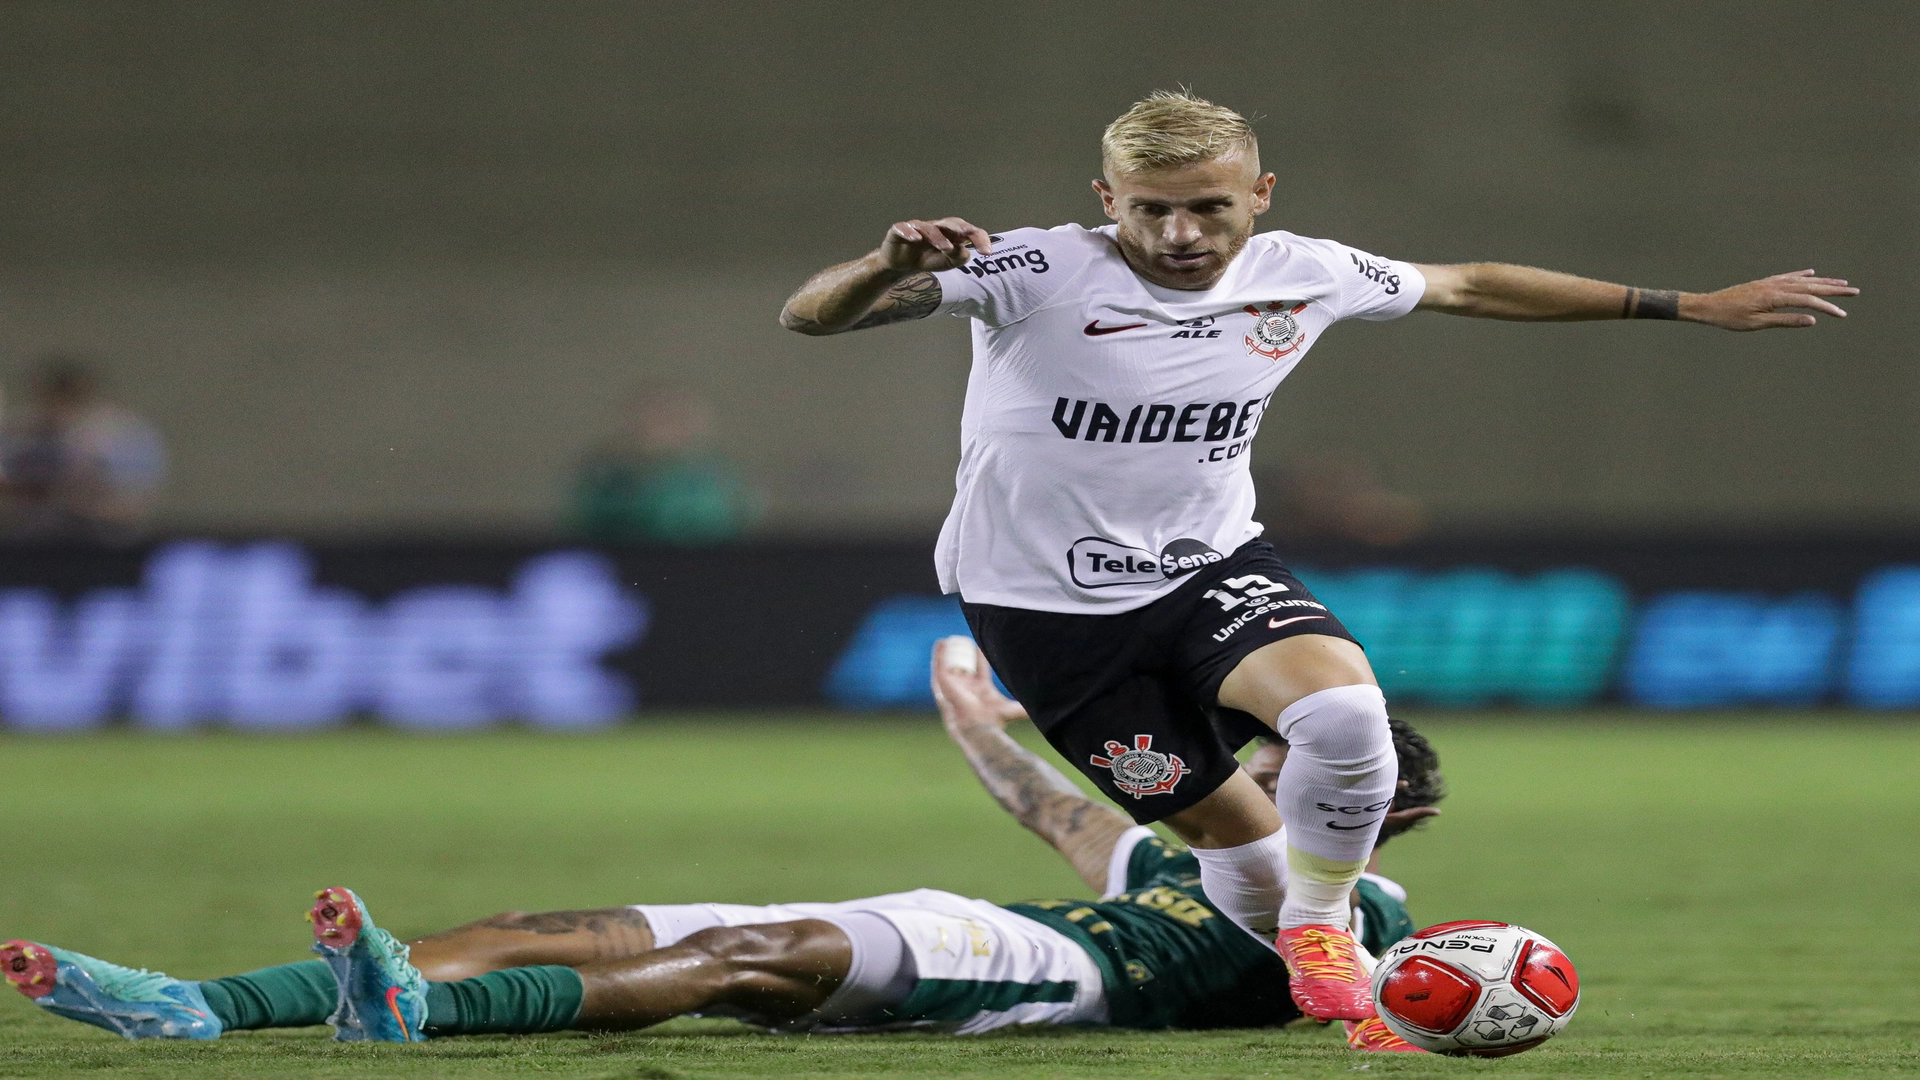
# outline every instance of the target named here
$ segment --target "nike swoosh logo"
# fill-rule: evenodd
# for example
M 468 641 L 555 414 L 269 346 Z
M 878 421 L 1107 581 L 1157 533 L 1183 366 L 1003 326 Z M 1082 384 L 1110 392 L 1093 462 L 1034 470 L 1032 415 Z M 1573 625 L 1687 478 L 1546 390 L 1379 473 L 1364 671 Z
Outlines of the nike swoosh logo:
M 1085 327 L 1084 332 L 1087 336 L 1100 336 L 1117 332 L 1146 327 L 1147 323 L 1139 323 L 1108 327 L 1101 327 L 1096 319 Z
M 1371 827 L 1384 819 L 1376 819 L 1375 821 L 1354 825 L 1341 825 L 1332 821 L 1325 823 L 1329 828 L 1342 831 L 1354 831 Z
M 1284 620 L 1270 618 L 1268 624 L 1269 629 L 1276 629 L 1289 624 L 1310 619 L 1321 619 L 1325 616 L 1307 615 L 1289 618 Z

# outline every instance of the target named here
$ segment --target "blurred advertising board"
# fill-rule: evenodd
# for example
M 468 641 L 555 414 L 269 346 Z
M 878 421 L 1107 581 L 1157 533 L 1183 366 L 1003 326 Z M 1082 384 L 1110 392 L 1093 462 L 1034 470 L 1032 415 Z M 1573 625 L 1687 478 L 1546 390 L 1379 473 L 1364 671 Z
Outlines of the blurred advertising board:
M 698 551 L 469 543 L 321 544 L 187 540 L 134 549 L 0 547 L 0 724 L 16 730 L 80 730 L 119 720 L 159 730 L 211 723 L 250 729 L 302 729 L 367 717 L 414 729 L 456 729 L 513 720 L 551 729 L 593 726 L 656 709 L 833 706 L 870 709 L 930 708 L 925 669 L 934 640 L 967 630 L 954 599 L 936 594 L 927 547 L 917 544 L 744 545 Z M 1891 542 L 1585 542 L 1434 543 L 1384 556 L 1308 550 L 1293 558 L 1302 578 L 1361 638 L 1392 700 L 1435 707 L 1570 707 L 1611 701 L 1664 709 L 1831 703 L 1871 708 L 1920 708 L 1920 546 Z
M 1388 553 L 1312 549 L 1284 554 L 1301 578 L 1361 640 L 1390 701 L 1434 707 L 1567 707 L 1611 703 L 1666 709 L 1830 704 L 1881 709 L 1920 709 L 1920 542 L 1900 540 L 1829 540 L 1530 538 L 1433 542 Z M 874 607 L 827 678 L 829 699 L 851 708 L 932 707 L 924 670 L 931 642 L 943 635 L 969 632 L 953 600 L 924 592 L 890 597 Z

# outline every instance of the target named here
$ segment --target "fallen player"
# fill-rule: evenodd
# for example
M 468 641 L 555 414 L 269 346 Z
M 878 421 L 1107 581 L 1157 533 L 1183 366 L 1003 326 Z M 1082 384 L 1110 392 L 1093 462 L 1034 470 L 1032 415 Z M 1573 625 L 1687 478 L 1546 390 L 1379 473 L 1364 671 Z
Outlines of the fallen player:
M 1025 714 L 976 666 L 941 665 L 934 682 L 947 728 L 995 799 L 1064 855 L 1089 885 L 1106 893 L 1102 901 L 1044 900 L 1002 906 L 931 889 L 834 903 L 647 905 L 601 910 L 503 914 L 404 944 L 375 925 L 364 901 L 345 888 L 322 889 L 310 917 L 321 958 L 198 983 L 123 967 L 63 949 L 17 939 L 0 948 L 0 970 L 24 994 L 49 1011 L 130 1037 L 212 1039 L 226 1031 L 331 1024 L 342 1041 L 406 1041 L 465 1034 L 638 1029 L 686 1014 L 730 1016 L 773 1030 L 829 1032 L 913 1029 L 976 1033 L 1019 1023 L 1152 1028 L 1270 1027 L 1298 1019 L 1276 952 L 1223 917 L 1200 890 L 1195 858 L 1083 794 L 1059 772 L 1008 737 L 1004 726 Z M 1402 785 L 1383 837 L 1439 811 L 1437 760 L 1423 738 L 1395 722 Z M 1413 929 L 1398 885 L 1370 875 L 1355 888 L 1356 930 L 1376 953 Z M 1350 1045 L 1363 1050 L 1410 1049 L 1374 1019 L 1347 1023 Z M 1247 764 L 1255 781 L 1271 789 L 1287 749 L 1264 745 Z

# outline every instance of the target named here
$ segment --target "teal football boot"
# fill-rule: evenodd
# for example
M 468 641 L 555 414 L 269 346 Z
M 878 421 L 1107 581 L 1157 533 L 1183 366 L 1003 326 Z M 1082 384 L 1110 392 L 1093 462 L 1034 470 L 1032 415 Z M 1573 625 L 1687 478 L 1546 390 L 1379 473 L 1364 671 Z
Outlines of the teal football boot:
M 23 994 L 51 1013 L 106 1029 L 131 1040 L 159 1038 L 212 1040 L 219 1037 L 223 1029 L 196 983 L 145 970 L 127 968 L 75 952 L 23 940 L 11 940 L 0 946 L 0 971 Z
M 409 961 L 409 948 L 375 925 L 363 902 L 350 889 L 334 887 L 319 891 L 310 914 L 315 940 L 313 950 L 325 959 L 335 978 L 339 993 L 335 1013 L 328 1018 L 338 1041 L 422 1042 L 426 1010 L 426 980 Z

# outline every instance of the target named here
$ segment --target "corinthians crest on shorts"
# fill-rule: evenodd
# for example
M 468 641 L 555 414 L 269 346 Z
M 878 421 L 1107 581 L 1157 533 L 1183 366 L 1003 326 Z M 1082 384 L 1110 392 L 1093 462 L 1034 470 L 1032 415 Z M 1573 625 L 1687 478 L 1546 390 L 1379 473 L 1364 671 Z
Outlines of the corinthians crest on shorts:
M 1137 734 L 1131 749 L 1121 742 L 1110 740 L 1104 745 L 1108 757 L 1091 756 L 1089 760 L 1094 766 L 1111 769 L 1116 788 L 1138 799 L 1150 795 L 1171 793 L 1189 770 L 1179 756 L 1152 751 L 1152 735 Z
M 1305 300 L 1290 307 L 1283 302 L 1276 301 L 1267 304 L 1264 311 L 1252 304 L 1246 305 L 1243 310 L 1256 317 L 1256 322 L 1243 339 L 1250 353 L 1262 355 L 1275 361 L 1304 347 L 1306 338 L 1295 316 L 1307 307 Z

